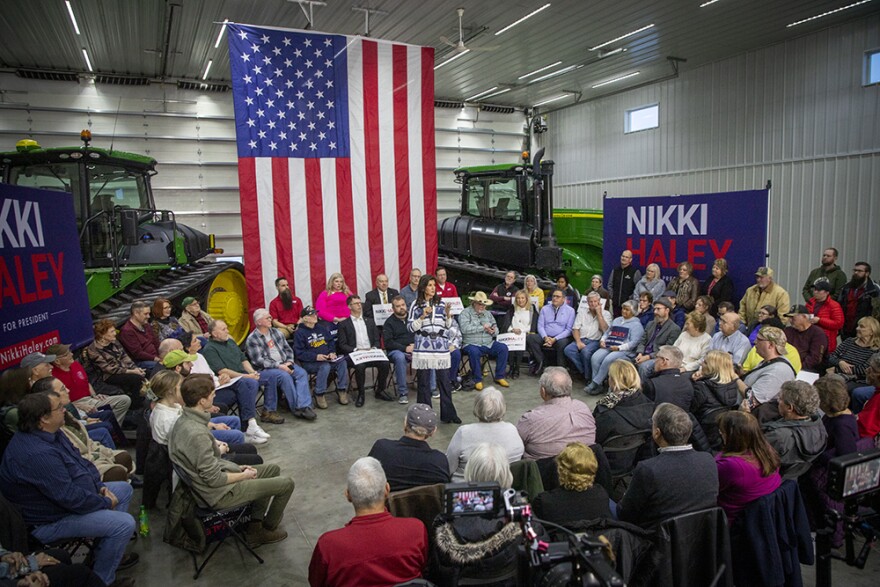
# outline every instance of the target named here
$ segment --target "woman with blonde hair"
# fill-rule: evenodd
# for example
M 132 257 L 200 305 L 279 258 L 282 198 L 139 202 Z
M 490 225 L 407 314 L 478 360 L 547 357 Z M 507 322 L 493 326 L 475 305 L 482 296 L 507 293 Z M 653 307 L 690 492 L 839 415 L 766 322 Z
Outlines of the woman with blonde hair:
M 538 311 L 543 307 L 545 300 L 545 291 L 538 286 L 537 277 L 534 275 L 530 274 L 525 276 L 524 285 L 524 290 L 529 299 Z
M 519 335 L 537 333 L 539 311 L 531 302 L 526 290 L 518 290 L 514 296 L 513 303 L 506 313 L 501 330 Z M 527 364 L 529 358 L 535 361 L 542 360 L 541 348 L 532 348 L 525 351 L 510 351 L 510 377 L 515 380 L 520 374 L 520 366 L 524 353 Z
M 646 267 L 644 276 L 637 282 L 632 299 L 638 303 L 641 294 L 647 292 L 652 295 L 652 300 L 656 300 L 663 296 L 666 289 L 666 285 L 662 278 L 659 265 L 655 263 L 651 263 Z
M 641 381 L 635 366 L 627 360 L 620 359 L 613 362 L 609 369 L 609 393 L 599 400 L 593 412 L 596 424 L 596 442 L 600 444 L 610 437 L 638 430 L 649 429 L 654 408 L 654 403 L 641 392 Z
M 343 275 L 337 272 L 331 274 L 328 279 L 326 290 L 322 291 L 315 300 L 315 308 L 320 319 L 336 324 L 350 317 L 350 310 L 347 303 L 348 297 L 352 293 L 346 284 Z
M 717 449 L 722 442 L 718 432 L 717 418 L 712 415 L 713 411 L 723 407 L 734 409 L 740 401 L 737 383 L 738 377 L 735 373 L 731 355 L 725 351 L 713 350 L 707 353 L 701 368 L 695 376 L 694 387 L 694 395 L 690 411 L 700 423 L 713 449 Z
M 858 385 L 865 385 L 868 363 L 872 355 L 880 350 L 880 323 L 875 318 L 868 316 L 860 319 L 857 323 L 856 336 L 843 341 L 828 358 L 828 362 L 832 367 L 828 370 L 842 376 L 851 387 Z
M 580 442 L 572 442 L 555 458 L 560 486 L 552 490 L 541 493 L 532 501 L 535 513 L 539 519 L 565 526 L 583 521 L 612 517 L 609 504 L 609 496 L 602 486 L 595 484 L 595 479 L 598 468 L 598 462 L 592 449 Z
M 681 371 L 696 371 L 708 351 L 711 337 L 706 331 L 706 317 L 695 310 L 687 314 L 683 331 L 673 345 L 682 351 L 683 357 Z

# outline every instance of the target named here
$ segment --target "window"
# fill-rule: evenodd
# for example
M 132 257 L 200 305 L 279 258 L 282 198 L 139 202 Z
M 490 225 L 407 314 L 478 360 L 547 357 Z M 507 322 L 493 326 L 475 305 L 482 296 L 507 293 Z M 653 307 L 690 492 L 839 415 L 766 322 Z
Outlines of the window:
M 625 133 L 630 133 L 659 127 L 659 104 L 654 104 L 626 111 L 625 122 Z
M 865 52 L 864 75 L 863 85 L 865 86 L 880 83 L 880 49 Z
M 490 219 L 495 219 L 521 221 L 523 216 L 517 191 L 517 178 L 494 179 L 480 178 L 471 178 L 468 183 L 468 202 L 467 209 L 469 215 Z

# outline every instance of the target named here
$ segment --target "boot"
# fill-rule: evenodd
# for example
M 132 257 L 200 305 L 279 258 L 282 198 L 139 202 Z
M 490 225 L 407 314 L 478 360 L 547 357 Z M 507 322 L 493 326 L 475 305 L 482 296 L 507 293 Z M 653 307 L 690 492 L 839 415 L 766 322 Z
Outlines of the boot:
M 248 525 L 245 537 L 249 546 L 255 548 L 265 544 L 269 544 L 279 542 L 287 538 L 287 532 L 279 528 L 271 530 L 264 527 L 262 521 L 251 521 Z
M 355 404 L 357 408 L 363 407 L 365 400 L 365 395 L 363 390 L 359 390 L 356 400 Z
M 520 361 L 519 356 L 515 356 L 512 361 L 510 371 L 510 379 L 518 379 L 520 374 L 519 371 L 519 365 Z

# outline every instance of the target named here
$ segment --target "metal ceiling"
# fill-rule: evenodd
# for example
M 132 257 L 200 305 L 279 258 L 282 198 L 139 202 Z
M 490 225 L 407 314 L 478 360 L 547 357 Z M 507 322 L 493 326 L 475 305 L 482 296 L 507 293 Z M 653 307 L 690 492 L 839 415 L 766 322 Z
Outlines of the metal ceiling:
M 482 92 L 490 103 L 525 107 L 563 95 L 553 106 L 606 94 L 669 76 L 676 65 L 685 70 L 880 10 L 880 0 L 871 0 L 849 9 L 790 28 L 785 25 L 855 3 L 859 0 L 719 0 L 701 8 L 702 0 L 538 0 L 531 2 L 516 0 L 327 0 L 325 5 L 312 5 L 313 30 L 342 34 L 365 34 L 365 8 L 371 9 L 369 32 L 371 37 L 435 47 L 437 65 L 456 53 L 440 41 L 441 36 L 458 39 L 457 8 L 464 7 L 464 35 L 467 46 L 473 50 L 435 72 L 436 98 L 460 101 Z M 86 48 L 95 74 L 130 76 L 166 81 L 201 80 L 209 60 L 213 60 L 207 82 L 229 82 L 229 65 L 225 35 L 218 48 L 214 47 L 222 21 L 305 29 L 309 8 L 287 0 L 69 0 L 81 33 L 76 35 L 64 0 L 3 0 L 0 10 L 0 66 L 7 71 L 20 69 L 88 73 L 82 50 Z M 604 58 L 591 48 L 651 24 L 655 26 L 602 48 L 626 50 Z M 549 7 L 501 35 L 494 33 L 549 2 Z M 581 66 L 565 74 L 529 84 L 528 81 L 569 66 Z M 524 80 L 518 77 L 559 60 L 561 64 Z M 595 84 L 637 72 L 632 77 L 594 89 Z M 495 96 L 485 92 L 494 86 L 511 91 Z

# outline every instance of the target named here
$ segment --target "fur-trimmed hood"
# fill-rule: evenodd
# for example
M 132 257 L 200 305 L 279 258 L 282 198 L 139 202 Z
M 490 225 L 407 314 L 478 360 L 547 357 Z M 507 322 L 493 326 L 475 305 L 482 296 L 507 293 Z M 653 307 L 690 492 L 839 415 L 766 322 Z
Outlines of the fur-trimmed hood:
M 500 520 L 487 520 L 483 518 L 459 518 L 451 522 L 442 523 L 436 526 L 436 546 L 442 557 L 457 567 L 484 561 L 510 546 L 521 538 L 521 530 L 516 523 L 505 523 Z

